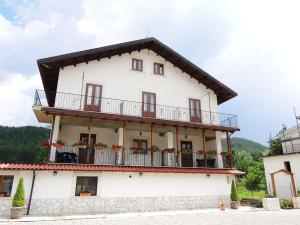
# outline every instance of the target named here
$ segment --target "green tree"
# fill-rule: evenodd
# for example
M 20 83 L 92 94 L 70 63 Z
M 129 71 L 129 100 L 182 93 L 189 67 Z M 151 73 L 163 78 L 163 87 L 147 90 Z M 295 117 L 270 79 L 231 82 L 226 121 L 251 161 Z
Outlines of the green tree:
M 250 155 L 246 152 L 242 150 L 236 150 L 233 156 L 233 159 L 235 168 L 239 170 L 247 173 L 248 168 L 254 165 L 254 163 L 255 163 Z
M 16 192 L 13 198 L 12 205 L 14 207 L 23 207 L 25 204 L 25 194 L 23 182 L 23 177 L 20 177 L 19 182 L 17 187 Z
M 260 151 L 256 150 L 250 153 L 250 154 L 253 160 L 257 162 L 262 161 L 263 153 Z
M 281 142 L 280 138 L 275 138 L 277 139 L 271 139 L 269 142 L 269 155 L 279 155 L 283 153 L 282 145 Z
M 231 191 L 231 196 L 230 194 L 231 201 L 238 201 L 239 200 L 237 191 L 236 184 L 234 180 L 232 180 Z
M 245 185 L 248 190 L 252 191 L 252 197 L 253 195 L 253 191 L 260 189 L 266 188 L 265 187 L 264 171 L 257 165 L 249 168 L 245 178 Z

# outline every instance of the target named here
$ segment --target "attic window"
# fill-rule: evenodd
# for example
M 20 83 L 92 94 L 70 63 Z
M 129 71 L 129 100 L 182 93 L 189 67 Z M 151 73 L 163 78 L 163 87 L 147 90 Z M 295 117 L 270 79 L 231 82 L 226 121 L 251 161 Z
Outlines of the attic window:
M 159 63 L 154 63 L 154 74 L 156 74 L 163 75 L 164 73 L 164 65 Z
M 143 71 L 143 60 L 134 58 L 132 60 L 132 70 L 139 71 Z

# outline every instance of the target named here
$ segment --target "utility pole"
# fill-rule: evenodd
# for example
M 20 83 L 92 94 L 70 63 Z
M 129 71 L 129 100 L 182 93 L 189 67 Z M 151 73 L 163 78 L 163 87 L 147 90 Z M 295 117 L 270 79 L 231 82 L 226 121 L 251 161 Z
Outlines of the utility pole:
M 299 136 L 300 138 L 300 130 L 298 121 L 300 118 L 300 116 L 297 116 L 295 107 L 293 107 L 295 118 L 297 126 L 297 128 Z

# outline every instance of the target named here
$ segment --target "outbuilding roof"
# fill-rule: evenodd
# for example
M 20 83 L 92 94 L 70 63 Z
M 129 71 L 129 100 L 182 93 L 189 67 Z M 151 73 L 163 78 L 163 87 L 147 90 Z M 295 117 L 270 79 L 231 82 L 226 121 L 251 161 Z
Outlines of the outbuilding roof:
M 212 174 L 225 174 L 240 175 L 244 175 L 244 173 L 238 170 L 234 169 L 213 169 L 191 168 L 182 168 L 160 167 L 146 167 L 124 166 L 116 166 L 94 165 L 85 165 L 63 164 L 8 164 L 2 163 L 0 166 L 0 170 L 46 170 L 69 171 L 88 171 L 111 172 L 135 172 L 170 173 L 189 173 Z
M 75 52 L 37 60 L 38 66 L 46 93 L 49 106 L 54 106 L 55 94 L 57 86 L 59 71 L 60 68 L 85 62 L 87 63 L 92 60 L 99 60 L 102 58 L 110 57 L 144 49 L 148 49 L 153 51 L 177 67 L 181 70 L 197 80 L 198 82 L 203 84 L 215 92 L 218 100 L 218 105 L 238 95 L 231 89 L 185 58 L 155 38 L 151 37 L 143 39 L 106 46 L 82 51 Z

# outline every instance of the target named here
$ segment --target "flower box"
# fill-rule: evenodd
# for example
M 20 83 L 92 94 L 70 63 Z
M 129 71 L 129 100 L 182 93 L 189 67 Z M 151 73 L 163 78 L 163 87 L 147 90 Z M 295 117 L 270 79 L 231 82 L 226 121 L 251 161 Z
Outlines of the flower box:
M 107 145 L 103 143 L 98 143 L 94 145 L 95 149 L 98 150 L 103 150 L 107 148 Z
M 175 151 L 175 149 L 173 148 L 169 148 L 165 149 L 165 152 L 170 153 L 174 153 Z
M 91 192 L 80 192 L 80 194 L 79 195 L 84 197 L 89 196 L 93 195 L 92 194 Z
M 62 144 L 52 143 L 52 146 L 56 148 L 60 148 L 64 146 L 64 144 Z
M 122 148 L 122 146 L 118 145 L 112 145 L 112 150 L 113 152 L 117 152 L 121 150 Z

